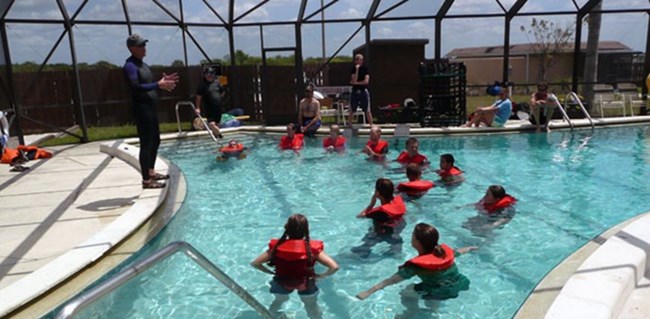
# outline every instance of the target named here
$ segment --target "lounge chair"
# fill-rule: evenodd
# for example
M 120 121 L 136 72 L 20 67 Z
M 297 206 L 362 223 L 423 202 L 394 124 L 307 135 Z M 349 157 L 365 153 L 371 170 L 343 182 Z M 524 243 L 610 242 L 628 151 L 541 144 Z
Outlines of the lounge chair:
M 623 112 L 623 116 L 626 116 L 626 112 L 625 103 L 621 96 L 614 92 L 613 86 L 605 84 L 595 84 L 594 87 L 594 98 L 595 102 L 599 109 L 602 117 L 604 117 L 604 109 L 616 109 L 620 108 Z
M 621 83 L 617 85 L 618 92 L 622 94 L 624 102 L 629 106 L 631 116 L 635 115 L 634 114 L 634 108 L 641 108 L 645 102 L 642 98 L 640 94 L 636 85 L 632 83 Z

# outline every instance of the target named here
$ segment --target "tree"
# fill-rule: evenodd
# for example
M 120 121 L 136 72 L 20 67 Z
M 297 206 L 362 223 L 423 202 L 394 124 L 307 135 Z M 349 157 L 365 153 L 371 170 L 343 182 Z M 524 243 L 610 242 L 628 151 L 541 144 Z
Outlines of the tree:
M 602 6 L 602 1 L 600 1 L 589 14 L 587 19 L 588 27 L 587 46 L 585 56 L 584 74 L 583 78 L 585 83 L 583 87 L 583 96 L 585 97 L 585 101 L 590 101 L 589 108 L 592 109 L 594 95 L 592 83 L 596 81 L 598 62 L 598 46 L 601 23 L 601 13 L 592 11 L 600 11 Z
M 556 58 L 558 54 L 566 50 L 568 42 L 573 40 L 573 36 L 575 31 L 574 26 L 561 27 L 552 22 L 540 19 L 533 18 L 529 28 L 522 26 L 520 28 L 522 32 L 526 32 L 528 37 L 533 37 L 534 45 L 534 51 L 540 56 L 539 63 L 539 70 L 538 81 L 546 81 L 547 70 L 556 62 Z
M 173 67 L 182 67 L 184 66 L 184 62 L 180 60 L 174 60 L 171 65 Z

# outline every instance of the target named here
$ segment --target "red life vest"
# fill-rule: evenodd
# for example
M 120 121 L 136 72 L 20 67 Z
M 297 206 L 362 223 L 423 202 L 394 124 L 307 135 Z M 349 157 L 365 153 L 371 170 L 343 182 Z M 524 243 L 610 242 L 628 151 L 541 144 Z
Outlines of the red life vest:
M 222 153 L 227 154 L 239 153 L 239 152 L 243 151 L 244 147 L 243 144 L 238 143 L 233 147 L 229 145 L 228 145 L 221 147 L 219 151 Z
M 393 227 L 399 222 L 406 212 L 406 207 L 403 200 L 401 196 L 395 195 L 392 201 L 388 203 L 375 208 L 365 213 L 365 216 L 369 218 L 373 218 L 373 214 L 380 213 L 384 213 L 390 217 L 388 221 L 379 222 L 384 226 Z
M 461 175 L 463 172 L 459 169 L 457 167 L 453 166 L 451 169 L 447 170 L 438 170 L 438 175 L 443 178 L 457 175 Z
M 505 196 L 494 203 L 490 204 L 483 203 L 483 206 L 486 211 L 490 214 L 494 213 L 498 211 L 511 206 L 515 204 L 517 200 L 513 197 L 509 195 L 505 195 Z
M 422 165 L 426 160 L 427 162 L 427 157 L 418 153 L 413 158 L 409 157 L 409 155 L 407 151 L 403 151 L 398 157 L 396 160 L 400 163 L 405 164 L 409 164 L 414 163 L 420 165 Z
M 411 196 L 420 196 L 424 195 L 427 191 L 436 186 L 433 182 L 426 180 L 417 180 L 415 181 L 403 182 L 398 184 L 397 189 L 398 191 L 403 192 Z
M 401 266 L 402 267 L 409 265 L 413 265 L 421 268 L 434 271 L 443 270 L 447 269 L 453 265 L 455 257 L 454 252 L 450 247 L 445 244 L 441 244 L 441 246 L 445 252 L 445 257 L 438 257 L 431 253 L 424 254 L 411 259 Z
M 293 138 L 291 139 L 286 135 L 281 138 L 279 145 L 280 148 L 284 150 L 291 149 L 300 149 L 303 147 L 303 143 L 304 135 L 302 134 L 295 134 Z
M 278 277 L 295 278 L 308 277 L 313 275 L 313 267 L 316 261 L 317 256 L 324 250 L 324 245 L 322 241 L 316 240 L 310 240 L 311 256 L 311 262 L 307 264 L 307 257 L 304 239 L 299 239 L 295 240 L 287 240 L 280 245 L 275 251 L 272 262 L 275 266 L 275 272 Z M 269 243 L 269 250 L 272 250 L 277 244 L 279 240 L 277 239 L 272 239 Z
M 385 154 L 387 151 L 388 147 L 388 143 L 384 140 L 379 139 L 376 143 L 377 144 L 373 144 L 373 141 L 369 141 L 366 145 L 372 149 L 372 151 L 378 154 Z
M 13 149 L 11 148 L 5 147 L 1 159 L 1 163 L 8 164 L 10 164 L 14 158 L 18 157 L 19 155 L 19 153 L 17 149 Z
M 342 136 L 338 135 L 335 141 L 332 141 L 331 137 L 328 137 L 323 140 L 323 147 L 326 148 L 331 146 L 335 148 L 340 148 L 345 146 L 346 140 L 344 136 Z

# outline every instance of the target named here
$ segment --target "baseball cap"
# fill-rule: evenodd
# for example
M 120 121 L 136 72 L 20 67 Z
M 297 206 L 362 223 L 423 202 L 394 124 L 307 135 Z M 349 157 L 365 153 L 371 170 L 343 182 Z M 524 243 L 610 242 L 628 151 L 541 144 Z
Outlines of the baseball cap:
M 138 46 L 144 46 L 148 41 L 148 40 L 143 38 L 143 37 L 138 34 L 133 34 L 128 37 L 126 42 L 127 46 L 127 47 Z

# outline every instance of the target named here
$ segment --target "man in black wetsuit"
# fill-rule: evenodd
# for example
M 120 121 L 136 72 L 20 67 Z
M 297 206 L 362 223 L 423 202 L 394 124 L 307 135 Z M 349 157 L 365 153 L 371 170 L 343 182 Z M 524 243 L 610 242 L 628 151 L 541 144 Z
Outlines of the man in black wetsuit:
M 366 113 L 366 117 L 370 126 L 372 127 L 373 122 L 370 104 L 370 96 L 368 90 L 368 88 L 370 77 L 368 70 L 364 64 L 364 57 L 360 54 L 356 54 L 354 58 L 354 65 L 351 69 L 350 83 L 352 86 L 352 90 L 350 98 L 349 124 L 352 125 L 354 114 L 358 108 L 361 108 L 364 113 Z
M 178 75 L 174 73 L 169 75 L 163 73 L 163 77 L 156 82 L 147 64 L 142 61 L 146 53 L 146 46 L 147 40 L 137 34 L 133 34 L 126 39 L 127 47 L 131 54 L 124 65 L 123 69 L 130 89 L 133 109 L 140 145 L 139 160 L 143 179 L 142 184 L 143 188 L 162 188 L 167 185 L 159 180 L 169 179 L 169 175 L 156 173 L 154 170 L 160 139 L 159 125 L 156 108 L 158 96 L 156 90 L 160 89 L 171 91 L 178 81 Z
M 217 70 L 213 67 L 206 67 L 203 71 L 203 75 L 201 83 L 198 85 L 195 98 L 196 114 L 197 116 L 201 116 L 201 111 L 202 109 L 207 118 L 207 122 L 215 137 L 220 137 L 220 133 L 218 125 L 221 121 L 223 111 L 222 102 L 224 91 L 217 79 Z

